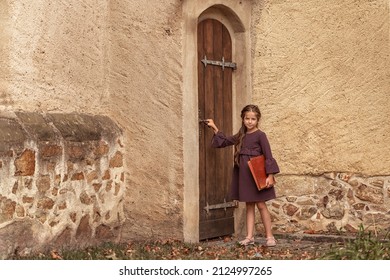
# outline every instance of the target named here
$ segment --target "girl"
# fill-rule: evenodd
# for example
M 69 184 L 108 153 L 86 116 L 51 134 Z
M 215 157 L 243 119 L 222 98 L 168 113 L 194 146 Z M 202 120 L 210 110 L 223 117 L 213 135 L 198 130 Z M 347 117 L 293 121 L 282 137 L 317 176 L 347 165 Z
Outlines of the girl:
M 274 174 L 279 173 L 279 168 L 277 162 L 272 156 L 271 148 L 265 133 L 259 130 L 258 126 L 261 115 L 259 108 L 255 105 L 246 105 L 241 112 L 242 125 L 238 133 L 232 136 L 226 136 L 220 132 L 212 119 L 206 120 L 207 125 L 214 130 L 214 134 L 212 142 L 212 146 L 216 148 L 222 148 L 227 146 L 234 145 L 235 150 L 234 155 L 234 165 L 232 183 L 232 199 L 244 202 L 246 202 L 246 219 L 247 235 L 245 239 L 239 242 L 243 246 L 254 244 L 255 208 L 257 205 L 265 229 L 266 241 L 266 246 L 276 246 L 276 241 L 272 233 L 271 222 L 271 217 L 265 202 L 276 197 L 274 187 L 275 181 Z M 248 166 L 249 158 L 263 154 L 265 156 L 265 161 L 267 177 L 266 182 L 267 187 L 259 192 Z

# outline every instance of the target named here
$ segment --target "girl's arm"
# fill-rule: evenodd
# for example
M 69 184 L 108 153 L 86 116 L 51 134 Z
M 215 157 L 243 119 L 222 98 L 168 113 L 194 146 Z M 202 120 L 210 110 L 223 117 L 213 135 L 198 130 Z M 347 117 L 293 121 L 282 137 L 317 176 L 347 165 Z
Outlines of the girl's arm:
M 266 185 L 269 187 L 274 185 L 276 181 L 275 182 L 274 174 L 276 174 L 280 172 L 278 165 L 275 159 L 273 158 L 271 148 L 267 137 L 265 133 L 262 133 L 262 134 L 260 138 L 260 143 L 262 151 L 265 157 L 266 161 L 265 166 L 266 164 L 266 170 L 267 174 Z
M 215 124 L 213 120 L 214 119 L 207 119 L 205 121 L 208 126 L 213 129 L 214 133 L 214 134 L 211 145 L 215 148 L 223 148 L 229 146 L 234 145 L 236 141 L 235 136 L 226 136 L 221 132 L 220 132 L 218 128 Z
M 213 129 L 215 135 L 216 134 L 217 134 L 219 130 L 217 126 L 215 124 L 213 120 L 214 119 L 208 119 L 207 118 L 206 123 L 209 127 Z

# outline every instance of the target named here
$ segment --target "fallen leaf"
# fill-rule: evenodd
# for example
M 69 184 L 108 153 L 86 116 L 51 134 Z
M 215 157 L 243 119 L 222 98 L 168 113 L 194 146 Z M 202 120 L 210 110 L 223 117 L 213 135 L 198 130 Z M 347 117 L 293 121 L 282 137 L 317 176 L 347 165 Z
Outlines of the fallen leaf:
M 62 260 L 63 259 L 57 251 L 53 250 L 52 252 L 51 250 L 51 255 L 52 259 L 58 260 Z

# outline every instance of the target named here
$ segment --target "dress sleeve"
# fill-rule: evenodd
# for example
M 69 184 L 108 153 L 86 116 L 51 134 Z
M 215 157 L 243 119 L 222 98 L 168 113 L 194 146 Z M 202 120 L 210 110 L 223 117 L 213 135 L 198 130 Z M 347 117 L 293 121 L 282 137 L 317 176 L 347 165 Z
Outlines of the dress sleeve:
M 260 142 L 261 148 L 265 158 L 265 165 L 266 173 L 269 174 L 275 174 L 280 172 L 277 162 L 273 157 L 272 154 L 271 148 L 267 137 L 265 133 L 262 133 L 260 137 Z
M 235 137 L 233 136 L 225 136 L 224 133 L 220 132 L 220 131 L 213 135 L 211 146 L 215 148 L 222 148 L 236 144 L 235 143 Z

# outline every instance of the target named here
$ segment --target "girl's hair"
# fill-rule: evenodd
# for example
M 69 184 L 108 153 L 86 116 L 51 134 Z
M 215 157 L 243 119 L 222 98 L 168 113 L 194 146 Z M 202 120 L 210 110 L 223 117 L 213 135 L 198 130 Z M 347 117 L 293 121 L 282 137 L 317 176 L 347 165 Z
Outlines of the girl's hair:
M 234 163 L 239 166 L 239 157 L 243 139 L 247 131 L 247 129 L 245 125 L 244 124 L 244 119 L 247 112 L 252 112 L 256 113 L 257 119 L 257 121 L 259 121 L 261 117 L 261 113 L 258 107 L 258 106 L 250 104 L 244 107 L 241 112 L 242 125 L 239 131 L 236 135 L 237 140 L 234 146 L 235 147 L 234 158 Z

